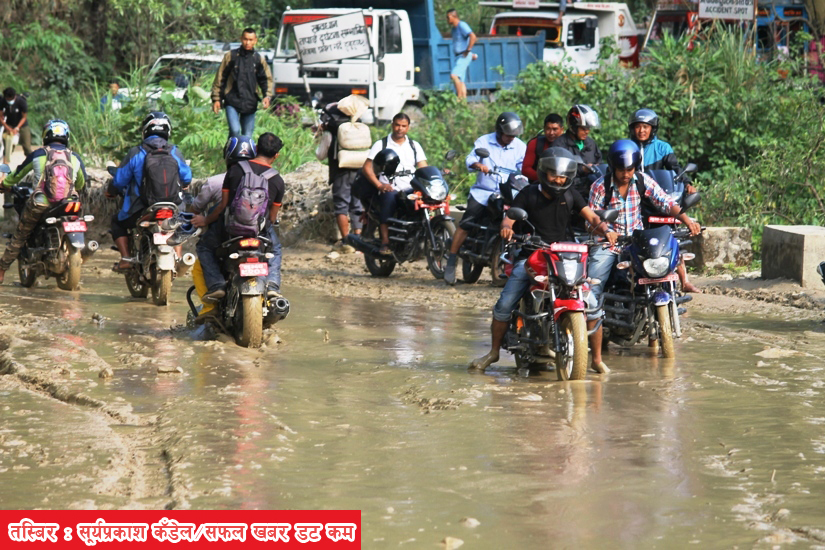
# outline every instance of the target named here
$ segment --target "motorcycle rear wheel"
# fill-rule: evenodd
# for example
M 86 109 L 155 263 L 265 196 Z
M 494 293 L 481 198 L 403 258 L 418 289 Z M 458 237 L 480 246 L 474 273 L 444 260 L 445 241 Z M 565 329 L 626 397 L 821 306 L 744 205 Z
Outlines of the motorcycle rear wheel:
M 556 354 L 555 360 L 557 374 L 559 381 L 576 380 L 582 380 L 586 378 L 588 352 L 587 331 L 585 317 L 583 311 L 563 313 L 559 326 L 561 348 Z
M 21 251 L 18 257 L 18 271 L 20 282 L 23 287 L 30 288 L 36 283 L 36 273 L 34 269 L 27 264 L 29 257 L 27 246 L 24 246 Z
M 172 283 L 172 272 L 169 270 L 163 270 L 159 272 L 155 268 L 155 275 L 153 278 L 153 284 L 151 290 L 154 303 L 159 306 L 167 305 L 169 295 L 171 291 Z
M 437 279 L 443 279 L 445 267 L 448 259 L 450 246 L 455 232 L 455 226 L 453 222 L 448 220 L 443 220 L 432 227 L 433 234 L 436 245 L 434 249 L 428 239 L 425 243 L 425 255 L 427 260 L 428 268 L 433 276 Z
M 670 304 L 662 305 L 656 306 L 656 314 L 659 327 L 659 339 L 663 357 L 666 358 L 675 358 L 675 351 L 673 333 L 670 315 Z
M 505 263 L 501 260 L 501 255 L 504 251 L 505 247 L 505 241 L 498 235 L 492 246 L 492 250 L 490 262 L 490 267 L 492 282 L 492 286 L 497 287 L 503 287 L 506 283 L 507 279 L 504 270 Z
M 66 239 L 63 245 L 68 247 L 68 252 L 67 265 L 63 273 L 58 275 L 56 279 L 57 286 L 63 290 L 74 291 L 79 289 L 81 273 L 82 258 L 80 250 L 71 245 Z
M 365 263 L 368 270 L 372 276 L 379 277 L 388 277 L 393 271 L 397 262 L 393 256 L 379 257 L 368 254 L 364 254 Z M 378 223 L 370 218 L 363 229 L 362 238 L 369 243 L 380 243 L 380 235 Z
M 236 340 L 239 346 L 250 348 L 256 348 L 260 347 L 262 343 L 263 320 L 262 305 L 262 296 L 258 295 L 247 295 L 241 297 L 241 306 L 236 313 L 235 324 Z

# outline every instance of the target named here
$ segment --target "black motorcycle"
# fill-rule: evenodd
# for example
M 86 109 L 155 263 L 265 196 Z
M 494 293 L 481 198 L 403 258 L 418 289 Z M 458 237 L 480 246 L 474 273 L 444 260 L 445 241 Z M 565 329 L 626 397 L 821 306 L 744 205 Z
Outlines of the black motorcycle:
M 365 204 L 366 222 L 360 235 L 350 234 L 346 241 L 364 254 L 366 266 L 372 276 L 388 277 L 398 263 L 409 262 L 426 257 L 429 271 L 438 279 L 443 278 L 450 246 L 455 230 L 454 220 L 449 215 L 449 188 L 440 170 L 433 166 L 416 169 L 411 180 L 412 192 L 399 199 L 396 215 L 388 220 L 391 255 L 379 253 L 381 242 L 379 230 L 380 223 L 377 208 Z M 384 175 L 391 181 L 398 177 L 412 175 L 408 170 Z M 449 162 L 456 157 L 456 151 L 449 151 L 445 157 Z
M 271 299 L 266 296 L 266 277 L 268 273 L 268 259 L 272 257 L 270 240 L 260 235 L 256 237 L 233 237 L 224 242 L 216 253 L 221 264 L 224 277 L 227 283 L 225 296 L 216 305 L 216 316 L 207 321 L 223 332 L 234 336 L 238 344 L 244 347 L 256 348 L 261 346 L 263 329 L 283 319 L 288 315 L 290 307 L 288 300 L 282 297 Z M 187 292 L 187 299 L 190 309 L 189 321 L 194 321 L 199 312 L 192 299 L 192 295 L 195 290 L 193 285 Z
M 530 183 L 522 173 L 493 165 L 493 170 L 488 174 L 499 179 L 499 191 L 492 194 L 487 201 L 487 217 L 480 223 L 466 223 L 467 236 L 458 252 L 458 256 L 462 259 L 462 278 L 465 283 L 472 284 L 478 281 L 485 267 L 489 266 L 491 271 L 492 286 L 503 287 L 507 278 L 501 258 L 505 251 L 506 243 L 501 239 L 499 229 L 505 213 L 512 204 L 517 194 Z M 476 155 L 482 159 L 487 158 L 491 155 L 487 149 L 481 148 L 475 150 Z
M 32 287 L 39 276 L 54 277 L 58 287 L 64 290 L 74 291 L 79 288 L 83 260 L 93 254 L 100 247 L 96 241 L 85 242 L 86 223 L 95 220 L 93 215 L 83 215 L 81 203 L 77 195 L 72 195 L 55 203 L 46 211 L 22 248 L 18 257 L 18 270 L 21 286 Z M 13 208 L 21 216 L 26 203 L 34 192 L 32 188 L 24 186 L 12 186 L 13 203 L 4 204 L 4 209 Z M 11 238 L 13 234 L 4 234 L 6 238 Z M 3 173 L 9 171 L 0 169 Z

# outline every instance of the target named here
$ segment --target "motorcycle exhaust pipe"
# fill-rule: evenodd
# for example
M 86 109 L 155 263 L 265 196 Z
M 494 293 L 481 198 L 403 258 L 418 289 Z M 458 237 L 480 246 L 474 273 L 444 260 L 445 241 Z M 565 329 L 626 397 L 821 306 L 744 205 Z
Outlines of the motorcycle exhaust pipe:
M 99 249 L 99 245 L 98 241 L 90 240 L 81 251 L 81 257 L 83 262 L 87 261 L 87 260 L 93 256 L 95 252 Z
M 177 276 L 180 277 L 185 275 L 194 264 L 196 260 L 195 254 L 190 253 L 185 253 L 182 258 L 178 259 L 176 267 Z
M 286 318 L 288 316 L 290 309 L 290 303 L 285 297 L 278 297 L 270 303 L 270 309 L 267 315 L 266 320 L 268 326 Z

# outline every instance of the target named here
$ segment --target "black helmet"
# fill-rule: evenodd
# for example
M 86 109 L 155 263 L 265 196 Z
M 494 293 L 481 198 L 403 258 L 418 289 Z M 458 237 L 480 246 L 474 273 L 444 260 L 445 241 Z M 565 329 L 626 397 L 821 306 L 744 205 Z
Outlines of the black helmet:
M 519 116 L 513 112 L 503 112 L 496 118 L 495 129 L 497 135 L 520 136 L 523 132 L 523 125 Z
M 650 137 L 648 141 L 652 140 L 657 134 L 659 123 L 659 116 L 651 109 L 642 108 L 636 111 L 629 119 L 628 126 L 631 132 L 631 138 L 635 139 L 633 132 L 633 126 L 637 123 L 644 123 L 649 125 L 652 127 Z
M 621 139 L 613 143 L 610 147 L 607 156 L 609 167 L 614 170 L 618 168 L 624 169 L 631 168 L 638 168 L 641 161 L 641 155 L 639 147 L 632 140 L 626 139 Z
M 152 111 L 144 118 L 141 127 L 142 135 L 144 139 L 148 138 L 150 136 L 158 136 L 168 141 L 172 128 L 170 119 L 165 113 L 158 111 Z
M 550 147 L 540 154 L 536 170 L 538 174 L 540 185 L 553 196 L 558 196 L 571 186 L 577 173 L 578 165 L 582 163 L 582 159 L 565 149 L 560 147 Z M 548 171 L 553 176 L 565 177 L 566 181 L 564 185 L 559 185 L 549 182 L 547 178 Z
M 227 164 L 234 163 L 243 160 L 253 159 L 257 156 L 255 142 L 249 136 L 234 136 L 229 138 L 224 148 L 224 158 Z
M 576 131 L 578 127 L 583 127 L 593 129 L 600 128 L 600 122 L 598 114 L 592 108 L 587 105 L 581 104 L 577 104 L 571 108 L 567 115 L 567 123 L 568 127 L 572 132 Z
M 68 145 L 70 135 L 70 131 L 68 123 L 60 119 L 51 119 L 44 125 L 42 135 L 42 142 L 44 146 L 56 142 L 64 145 Z
M 397 169 L 400 163 L 400 158 L 396 152 L 389 148 L 387 148 L 380 151 L 373 159 L 373 170 L 376 175 L 383 174 L 388 177 L 392 176 Z

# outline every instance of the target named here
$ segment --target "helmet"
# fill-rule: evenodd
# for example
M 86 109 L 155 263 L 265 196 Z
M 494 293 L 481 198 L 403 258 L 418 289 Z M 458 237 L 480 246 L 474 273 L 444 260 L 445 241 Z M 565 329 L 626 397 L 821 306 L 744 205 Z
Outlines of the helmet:
M 635 168 L 639 166 L 641 159 L 641 155 L 639 147 L 632 140 L 626 139 L 622 139 L 613 143 L 610 147 L 607 156 L 609 166 L 614 170 L 618 168 L 622 169 Z
M 636 123 L 644 123 L 649 124 L 652 128 L 649 140 L 652 140 L 657 134 L 659 123 L 658 115 L 651 109 L 642 108 L 636 111 L 630 118 L 628 123 L 628 127 L 631 131 L 631 137 L 634 137 L 632 133 L 633 127 Z
M 373 169 L 375 174 L 383 173 L 385 176 L 389 177 L 393 175 L 397 169 L 400 163 L 400 158 L 396 152 L 390 148 L 386 148 L 379 152 L 373 159 Z
M 574 132 L 580 127 L 595 129 L 600 128 L 600 122 L 599 117 L 595 110 L 588 106 L 583 104 L 573 105 L 567 115 L 567 126 Z
M 172 128 L 170 119 L 165 113 L 158 111 L 152 111 L 144 118 L 141 127 L 143 138 L 145 139 L 151 136 L 158 136 L 168 141 Z
M 578 165 L 582 162 L 581 158 L 565 149 L 560 147 L 550 147 L 540 154 L 536 170 L 538 174 L 540 185 L 554 197 L 562 193 L 572 185 L 573 180 L 577 173 Z M 549 182 L 547 178 L 547 172 L 551 172 L 551 175 L 565 177 L 566 181 L 564 185 L 559 185 Z
M 42 142 L 44 146 L 56 142 L 68 145 L 70 135 L 70 131 L 68 123 L 60 119 L 51 119 L 44 125 L 42 135 Z
M 523 132 L 523 125 L 519 116 L 513 112 L 503 112 L 496 118 L 495 129 L 497 135 L 520 136 Z
M 224 148 L 224 158 L 228 165 L 242 160 L 255 158 L 257 154 L 255 144 L 251 138 L 246 136 L 234 136 L 229 138 Z

